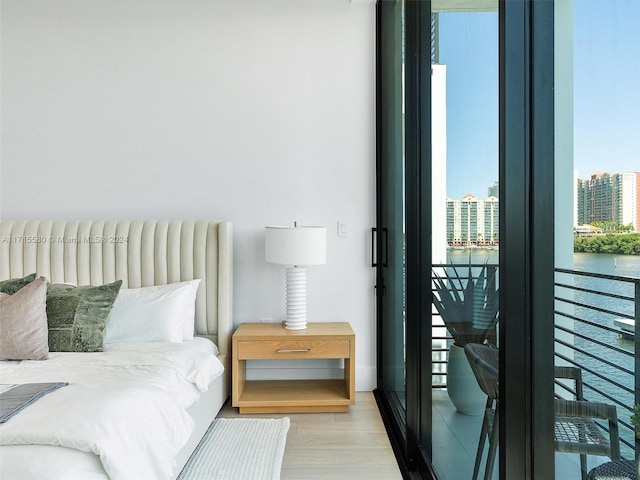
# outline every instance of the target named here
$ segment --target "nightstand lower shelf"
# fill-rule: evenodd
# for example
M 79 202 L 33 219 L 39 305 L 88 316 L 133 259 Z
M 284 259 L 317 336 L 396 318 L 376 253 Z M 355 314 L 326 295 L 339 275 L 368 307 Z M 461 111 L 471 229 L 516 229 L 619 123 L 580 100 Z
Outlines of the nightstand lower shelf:
M 265 324 L 245 323 L 240 325 L 232 337 L 232 406 L 239 408 L 240 413 L 287 413 L 310 412 L 347 412 L 349 405 L 355 404 L 355 336 L 349 324 L 345 322 L 330 322 L 326 323 L 309 323 L 306 330 L 288 330 L 279 324 Z M 246 372 L 248 360 L 282 360 L 289 361 L 343 359 L 343 379 L 271 380 L 248 380 Z
M 338 380 L 274 380 L 246 381 L 236 404 L 239 408 L 241 413 L 287 413 L 310 412 L 348 412 L 348 406 L 353 403 L 349 398 L 349 392 L 344 380 Z

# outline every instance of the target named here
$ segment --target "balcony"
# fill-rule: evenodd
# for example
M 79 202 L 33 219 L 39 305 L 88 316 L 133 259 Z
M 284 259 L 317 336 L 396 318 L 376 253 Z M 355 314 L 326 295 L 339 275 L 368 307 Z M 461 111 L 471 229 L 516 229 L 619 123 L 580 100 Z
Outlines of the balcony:
M 640 336 L 640 279 L 574 271 L 556 268 L 555 325 L 555 348 L 556 364 L 568 364 L 580 367 L 583 372 L 585 396 L 588 400 L 605 402 L 616 405 L 620 431 L 621 453 L 624 458 L 633 458 L 636 444 L 633 427 L 630 420 L 633 405 L 640 402 L 640 392 L 637 374 L 639 370 L 635 353 Z
M 635 352 L 640 336 L 640 278 L 616 276 L 562 269 L 555 269 L 555 329 L 554 348 L 556 365 L 575 365 L 583 371 L 584 395 L 587 400 L 604 402 L 615 406 L 617 411 L 621 452 L 622 458 L 631 459 L 635 458 L 636 444 L 634 430 L 630 420 L 633 405 L 640 402 L 640 384 L 636 375 L 640 370 Z M 432 354 L 433 361 L 432 384 L 433 388 L 434 464 L 443 480 L 467 480 L 471 478 L 481 424 L 483 416 L 468 416 L 457 413 L 446 393 L 446 357 L 451 340 L 443 326 L 437 326 L 440 321 L 434 313 L 434 328 Z M 580 479 L 579 455 L 556 453 L 556 479 Z M 590 456 L 587 463 L 590 469 L 610 459 Z M 558 383 L 555 395 L 562 397 L 571 394 L 566 387 Z M 457 464 L 456 472 L 446 467 Z M 493 478 L 498 478 L 497 467 Z

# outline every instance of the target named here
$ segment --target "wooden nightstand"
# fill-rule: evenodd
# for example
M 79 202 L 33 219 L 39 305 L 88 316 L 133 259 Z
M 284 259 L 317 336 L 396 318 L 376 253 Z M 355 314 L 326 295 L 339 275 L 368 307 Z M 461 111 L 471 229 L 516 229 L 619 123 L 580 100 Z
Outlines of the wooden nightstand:
M 283 325 L 270 323 L 246 323 L 239 326 L 232 338 L 232 406 L 239 407 L 240 413 L 348 412 L 348 406 L 355 404 L 355 335 L 349 324 L 345 323 L 309 323 L 306 330 L 286 330 Z M 256 359 L 331 359 L 340 358 L 344 359 L 344 379 L 332 380 L 246 380 L 246 361 Z

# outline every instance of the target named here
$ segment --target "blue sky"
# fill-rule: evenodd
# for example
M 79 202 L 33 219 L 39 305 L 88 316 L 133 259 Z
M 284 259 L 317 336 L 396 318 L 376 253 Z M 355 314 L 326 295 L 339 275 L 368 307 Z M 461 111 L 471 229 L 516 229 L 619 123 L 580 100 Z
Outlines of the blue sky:
M 607 171 L 611 173 L 619 173 L 625 171 L 640 171 L 640 2 L 636 0 L 610 0 L 604 3 L 596 0 L 580 0 L 574 2 L 574 149 L 575 168 L 579 169 L 580 176 L 586 178 L 596 171 Z
M 640 170 L 640 0 L 609 0 L 605 4 L 598 0 L 576 0 L 574 5 L 574 166 L 583 178 L 597 171 L 619 172 Z M 447 126 L 448 144 L 447 195 L 453 198 L 460 198 L 468 192 L 485 199 L 488 186 L 498 178 L 498 13 L 452 13 L 440 15 L 440 62 L 447 65 Z

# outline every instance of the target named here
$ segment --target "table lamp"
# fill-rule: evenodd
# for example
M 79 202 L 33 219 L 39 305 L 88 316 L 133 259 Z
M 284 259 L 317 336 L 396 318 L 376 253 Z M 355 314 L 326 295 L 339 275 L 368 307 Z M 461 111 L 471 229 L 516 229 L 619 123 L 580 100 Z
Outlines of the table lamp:
M 296 222 L 293 227 L 265 226 L 265 258 L 266 262 L 287 266 L 286 275 L 286 313 L 285 328 L 292 330 L 307 329 L 306 289 L 306 266 L 324 264 L 326 260 L 326 228 L 321 226 L 298 226 Z

